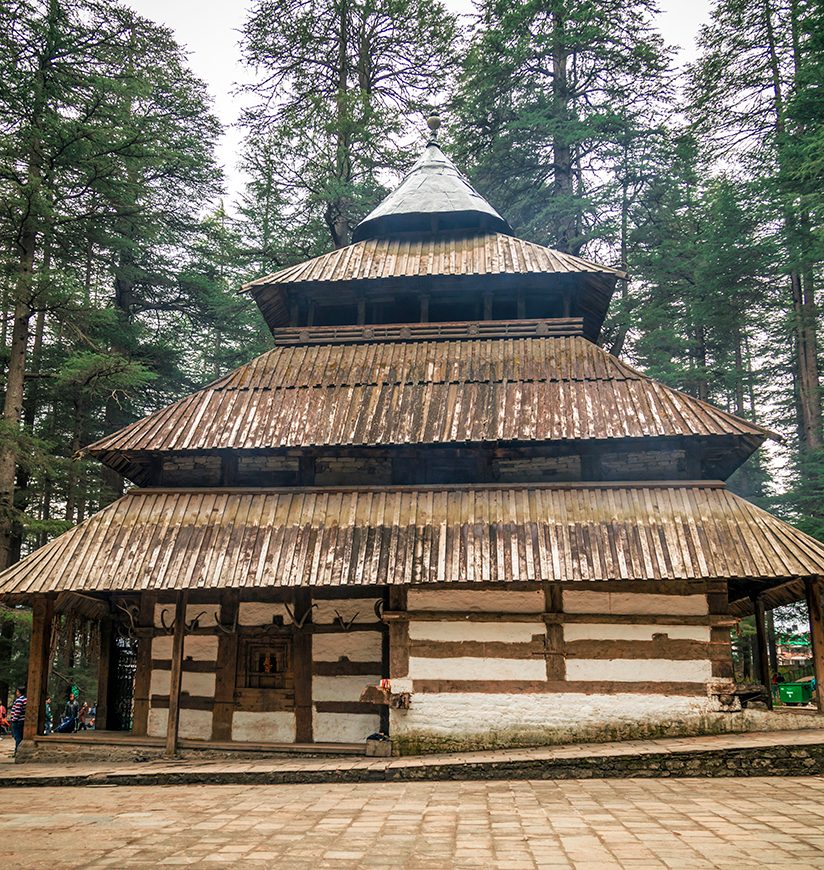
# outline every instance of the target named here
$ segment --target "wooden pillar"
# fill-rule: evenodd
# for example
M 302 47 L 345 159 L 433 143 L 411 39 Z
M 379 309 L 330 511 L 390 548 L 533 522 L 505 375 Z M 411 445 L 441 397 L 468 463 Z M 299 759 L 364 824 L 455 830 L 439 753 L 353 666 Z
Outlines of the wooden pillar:
M 734 672 L 729 627 L 713 625 L 710 618 L 710 648 L 711 673 L 714 678 L 734 679 Z M 708 612 L 710 617 L 721 616 L 729 616 L 729 599 L 727 582 L 714 580 L 709 583 L 707 592 Z
M 188 590 L 182 590 L 179 595 L 176 602 L 171 664 L 168 714 L 165 756 L 176 756 L 178 739 L 180 708 L 180 695 L 182 679 L 182 666 L 185 637 L 185 625 L 188 596 Z
M 492 292 L 488 291 L 484 292 L 482 297 L 483 301 L 483 321 L 491 321 L 493 318 L 493 301 L 494 297 Z
M 95 725 L 95 730 L 106 730 L 109 724 L 108 719 L 110 678 L 113 638 L 112 623 L 110 619 L 104 618 L 99 621 L 99 647 L 98 680 Z
M 140 598 L 139 619 L 139 626 L 145 629 L 146 633 L 138 638 L 134 687 L 133 721 L 132 734 L 144 737 L 147 733 L 150 701 L 149 697 L 152 667 L 152 649 L 155 606 L 157 601 L 157 593 L 143 593 Z
M 545 653 L 547 681 L 561 681 L 566 679 L 563 631 L 563 625 L 560 620 L 563 612 L 563 596 L 561 586 L 555 583 L 543 583 L 545 606 L 545 612 L 556 617 L 558 621 L 546 621 L 546 644 Z
M 393 613 L 402 614 L 400 618 L 391 620 L 388 625 L 389 647 L 389 675 L 391 679 L 400 679 L 407 678 L 409 673 L 409 625 L 406 617 L 407 603 L 407 586 L 389 586 L 389 611 Z
M 312 661 L 312 636 L 311 593 L 309 589 L 295 589 L 294 604 L 294 612 L 297 619 L 301 619 L 306 615 L 305 621 L 300 629 L 294 626 L 293 642 L 294 664 L 295 703 L 296 743 L 313 743 Z
M 28 666 L 27 688 L 27 706 L 23 738 L 29 740 L 44 732 L 45 724 L 45 701 L 50 661 L 50 647 L 54 606 L 54 600 L 51 596 L 39 595 L 34 598 L 32 613 L 32 628 Z
M 760 682 L 766 687 L 768 700 L 767 704 L 769 709 L 773 708 L 771 677 L 770 671 L 763 598 L 760 594 L 751 597 L 754 605 L 755 625 L 756 629 L 758 666 Z
M 425 323 L 429 322 L 429 297 L 426 293 L 420 296 L 420 322 Z
M 824 713 L 824 607 L 822 603 L 822 593 L 824 593 L 824 582 L 819 578 L 810 578 L 805 580 L 805 587 L 809 618 L 814 671 L 817 689 L 816 693 L 819 712 Z
M 230 741 L 232 737 L 232 726 L 235 703 L 234 696 L 237 671 L 238 636 L 236 632 L 232 634 L 221 632 L 218 639 L 215 697 L 212 725 L 212 739 L 216 741 Z M 221 597 L 220 616 L 221 623 L 225 626 L 235 626 L 239 607 L 239 590 L 226 590 Z

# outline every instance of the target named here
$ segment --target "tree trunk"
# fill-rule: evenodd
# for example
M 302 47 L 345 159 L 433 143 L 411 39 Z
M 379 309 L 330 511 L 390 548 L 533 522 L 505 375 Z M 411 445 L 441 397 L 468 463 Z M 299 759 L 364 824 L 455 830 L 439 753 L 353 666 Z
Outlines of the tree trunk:
M 554 228 L 554 247 L 563 252 L 570 252 L 575 238 L 575 224 L 571 206 L 574 193 L 574 168 L 573 149 L 562 132 L 556 132 L 552 142 L 553 160 L 553 192 L 554 196 L 563 209 Z M 568 80 L 568 69 L 569 51 L 566 43 L 565 24 L 563 13 L 556 10 L 554 14 L 552 57 L 553 74 L 552 81 L 552 95 L 555 114 L 562 128 L 568 119 L 571 97 Z

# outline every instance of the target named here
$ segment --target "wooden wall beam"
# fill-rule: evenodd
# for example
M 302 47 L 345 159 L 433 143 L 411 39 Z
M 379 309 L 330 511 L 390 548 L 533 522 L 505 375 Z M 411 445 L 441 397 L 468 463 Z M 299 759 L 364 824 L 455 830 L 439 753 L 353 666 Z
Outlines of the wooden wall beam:
M 188 596 L 187 590 L 183 590 L 179 594 L 175 608 L 175 616 L 170 677 L 169 707 L 168 712 L 165 755 L 170 757 L 176 755 L 179 729 L 180 703 L 180 695 L 182 680 L 182 664 L 185 642 L 185 626 Z
M 389 651 L 389 677 L 393 679 L 407 678 L 409 673 L 409 630 L 408 621 L 405 617 L 407 604 L 407 588 L 398 586 L 389 586 L 389 611 L 401 614 L 404 618 L 388 621 Z
M 546 645 L 545 654 L 547 679 L 554 681 L 564 680 L 566 676 L 563 627 L 560 621 L 546 622 Z M 550 583 L 546 583 L 543 588 L 544 594 L 545 612 L 559 615 L 563 613 L 563 594 L 560 586 Z
M 824 605 L 821 600 L 824 593 L 824 582 L 819 578 L 805 580 L 805 589 L 809 616 L 814 672 L 817 688 L 817 702 L 819 711 L 824 713 Z
M 296 739 L 297 743 L 313 743 L 312 664 L 312 632 L 310 628 L 312 618 L 311 601 L 311 591 L 307 588 L 294 590 L 294 611 L 298 619 L 308 613 L 303 629 L 294 628 L 293 641 L 293 657 Z
M 212 723 L 212 739 L 216 741 L 230 741 L 232 737 L 232 727 L 235 704 L 235 693 L 237 669 L 238 633 L 228 634 L 221 632 L 218 639 L 218 649 L 215 667 L 216 678 L 215 687 L 215 699 Z M 238 614 L 240 594 L 238 590 L 227 590 L 222 593 L 220 608 L 220 620 L 223 625 L 234 625 Z
M 109 726 L 109 707 L 110 679 L 113 639 L 113 627 L 110 619 L 106 618 L 99 621 L 99 649 L 97 703 L 96 709 L 95 730 L 106 730 Z
M 138 641 L 134 687 L 133 720 L 132 733 L 138 736 L 143 736 L 147 734 L 152 663 L 152 637 L 140 637 Z M 140 600 L 139 619 L 140 626 L 152 626 L 154 622 L 154 613 L 157 600 L 157 593 L 142 593 Z
M 30 740 L 43 733 L 45 726 L 45 702 L 50 662 L 50 648 L 54 607 L 53 596 L 39 595 L 34 598 L 27 681 L 27 707 L 23 735 L 24 740 Z
M 767 635 L 766 630 L 764 601 L 761 595 L 752 596 L 754 611 L 757 646 L 757 659 L 760 682 L 767 688 L 767 705 L 770 710 L 773 706 L 771 679 L 769 660 Z

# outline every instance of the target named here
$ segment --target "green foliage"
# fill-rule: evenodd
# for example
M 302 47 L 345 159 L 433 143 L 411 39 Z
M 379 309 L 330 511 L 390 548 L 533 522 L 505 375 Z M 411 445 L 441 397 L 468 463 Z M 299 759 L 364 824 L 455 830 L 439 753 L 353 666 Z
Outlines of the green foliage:
M 297 255 L 308 256 L 349 243 L 352 228 L 386 192 L 380 178 L 409 164 L 410 152 L 404 144 L 429 102 L 437 97 L 449 79 L 456 40 L 456 22 L 441 3 L 422 0 L 256 0 L 243 30 L 242 46 L 245 62 L 257 72 L 257 82 L 249 89 L 257 102 L 243 117 L 248 133 L 243 166 L 252 176 L 244 201 L 244 213 L 255 225 L 251 232 L 263 266 Z M 286 247 L 277 243 L 275 234 L 279 228 L 291 242 Z

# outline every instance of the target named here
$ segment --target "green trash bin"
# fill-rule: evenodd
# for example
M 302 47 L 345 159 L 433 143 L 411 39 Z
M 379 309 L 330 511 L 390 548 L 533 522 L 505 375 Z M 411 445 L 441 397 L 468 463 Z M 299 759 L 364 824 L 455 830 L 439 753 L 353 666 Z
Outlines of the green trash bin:
M 792 682 L 778 684 L 779 696 L 782 703 L 790 705 L 808 704 L 812 698 L 812 682 Z

